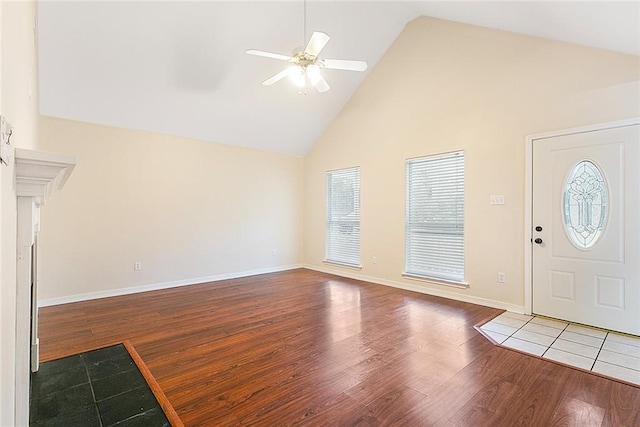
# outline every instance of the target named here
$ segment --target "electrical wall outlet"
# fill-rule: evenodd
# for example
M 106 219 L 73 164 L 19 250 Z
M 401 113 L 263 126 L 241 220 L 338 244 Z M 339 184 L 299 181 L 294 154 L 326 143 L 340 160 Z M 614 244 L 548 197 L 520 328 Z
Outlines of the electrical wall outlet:
M 497 275 L 497 279 L 498 283 L 505 283 L 506 279 L 505 273 L 501 272 L 498 272 Z
M 377 257 L 375 256 L 372 257 L 372 262 L 373 264 L 377 264 Z
M 141 262 L 135 262 L 134 265 L 134 271 L 140 271 L 142 267 L 141 264 Z

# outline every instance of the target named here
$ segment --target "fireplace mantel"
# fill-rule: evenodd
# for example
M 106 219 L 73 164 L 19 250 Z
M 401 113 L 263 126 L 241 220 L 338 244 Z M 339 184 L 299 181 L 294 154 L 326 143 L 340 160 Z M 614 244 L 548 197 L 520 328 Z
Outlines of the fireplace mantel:
M 17 196 L 22 197 L 33 197 L 38 205 L 43 205 L 49 195 L 54 191 L 61 189 L 67 180 L 76 165 L 76 157 L 71 155 L 16 148 L 15 151 L 15 165 L 16 187 Z
M 17 200 L 16 271 L 16 302 L 15 325 L 16 335 L 15 344 L 16 348 L 15 357 L 15 425 L 29 425 L 29 384 L 30 372 L 38 370 L 39 348 L 37 333 L 37 291 L 38 285 L 37 270 L 37 236 L 40 226 L 40 208 L 51 193 L 62 188 L 76 165 L 76 156 L 16 148 L 14 154 L 15 162 L 14 169 Z

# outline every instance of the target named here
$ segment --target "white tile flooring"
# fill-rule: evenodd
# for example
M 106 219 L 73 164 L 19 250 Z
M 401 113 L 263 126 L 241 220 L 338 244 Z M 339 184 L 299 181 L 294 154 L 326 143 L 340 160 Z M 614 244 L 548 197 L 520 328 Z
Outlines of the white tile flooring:
M 591 371 L 604 375 L 640 385 L 640 337 L 636 337 L 551 319 L 506 312 L 479 327 L 483 332 L 497 343 L 501 345 Z

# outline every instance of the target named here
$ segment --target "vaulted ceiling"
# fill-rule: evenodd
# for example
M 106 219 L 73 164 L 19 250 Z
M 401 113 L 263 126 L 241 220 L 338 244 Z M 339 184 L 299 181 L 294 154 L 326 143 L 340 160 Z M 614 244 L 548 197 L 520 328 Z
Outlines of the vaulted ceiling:
M 303 33 L 304 9 L 303 0 L 274 2 L 270 1 L 125 2 L 105 1 L 75 2 L 40 1 L 38 21 L 40 109 L 42 114 L 76 120 L 187 137 L 208 141 L 298 155 L 304 155 L 336 116 L 407 23 L 418 16 L 425 15 L 636 55 L 640 55 L 640 2 L 506 2 L 308 1 L 306 5 L 306 38 L 314 31 L 322 31 L 332 36 L 321 57 L 366 60 L 370 68 L 364 73 L 329 70 L 322 71 L 331 88 L 328 92 L 300 94 L 287 79 L 269 87 L 261 86 L 263 80 L 285 68 L 285 62 L 247 55 L 244 50 L 251 48 L 287 54 L 304 43 Z

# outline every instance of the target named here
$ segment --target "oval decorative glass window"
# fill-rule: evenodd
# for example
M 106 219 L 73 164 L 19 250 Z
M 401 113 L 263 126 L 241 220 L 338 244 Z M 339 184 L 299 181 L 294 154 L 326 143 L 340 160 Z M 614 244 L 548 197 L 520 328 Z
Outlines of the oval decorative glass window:
M 563 221 L 566 232 L 570 240 L 577 248 L 586 249 L 594 245 L 601 236 L 606 224 L 608 199 L 608 192 L 604 177 L 599 168 L 592 161 L 584 160 L 578 163 L 570 170 L 563 188 Z

